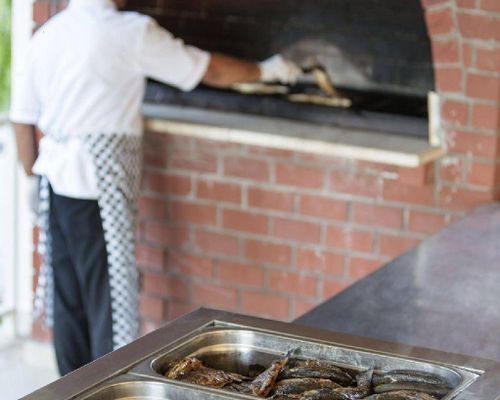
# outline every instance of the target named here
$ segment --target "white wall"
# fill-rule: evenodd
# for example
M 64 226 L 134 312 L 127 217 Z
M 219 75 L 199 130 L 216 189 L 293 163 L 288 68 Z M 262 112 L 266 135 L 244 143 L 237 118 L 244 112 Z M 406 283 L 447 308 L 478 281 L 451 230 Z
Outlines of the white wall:
M 16 317 L 14 322 L 16 333 L 23 336 L 31 334 L 31 326 L 32 302 L 33 301 L 32 286 L 33 267 L 32 256 L 33 245 L 32 240 L 32 225 L 26 196 L 25 177 L 20 167 L 16 165 L 12 173 L 14 185 L 6 189 L 12 191 L 15 209 L 14 214 L 14 259 L 15 285 L 14 283 Z M 29 0 L 12 0 L 12 87 L 15 88 L 16 82 L 15 78 L 22 64 L 29 40 L 32 34 L 33 24 L 33 2 Z M 10 142 L 14 149 L 14 139 L 10 131 Z

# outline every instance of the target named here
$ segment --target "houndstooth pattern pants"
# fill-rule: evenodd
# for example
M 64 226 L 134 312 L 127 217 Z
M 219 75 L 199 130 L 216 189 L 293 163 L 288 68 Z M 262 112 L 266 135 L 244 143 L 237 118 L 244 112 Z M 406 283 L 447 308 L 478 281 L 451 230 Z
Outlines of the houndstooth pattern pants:
M 113 340 L 114 349 L 121 347 L 135 339 L 139 332 L 138 303 L 138 273 L 135 261 L 135 244 L 134 235 L 137 198 L 139 191 L 142 156 L 141 145 L 142 141 L 141 136 L 93 134 L 83 138 L 87 150 L 94 162 L 99 191 L 98 202 L 102 220 L 108 260 L 112 314 Z M 53 326 L 53 276 L 51 262 L 51 240 L 48 228 L 48 218 L 50 209 L 49 198 L 49 187 L 47 179 L 42 178 L 40 188 L 40 214 L 39 218 L 40 232 L 39 250 L 43 260 L 35 296 L 35 317 L 44 314 L 46 325 Z

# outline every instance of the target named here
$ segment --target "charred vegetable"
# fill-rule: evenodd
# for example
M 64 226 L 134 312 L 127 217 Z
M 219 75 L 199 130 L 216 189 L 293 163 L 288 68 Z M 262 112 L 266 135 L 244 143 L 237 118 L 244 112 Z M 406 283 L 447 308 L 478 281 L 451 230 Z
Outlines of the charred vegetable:
M 276 383 L 272 391 L 273 395 L 273 399 L 275 399 L 275 396 L 285 396 L 289 395 L 300 394 L 307 391 L 315 389 L 325 388 L 329 388 L 333 389 L 342 387 L 328 379 L 314 378 L 293 378 L 289 379 L 282 380 Z
M 284 370 L 280 375 L 280 379 L 301 378 L 316 378 L 329 379 L 343 386 L 350 386 L 353 382 L 353 378 L 346 372 L 335 365 L 327 361 L 314 359 L 294 359 L 290 361 L 290 366 Z
M 280 359 L 273 362 L 269 368 L 264 371 L 253 380 L 251 384 L 253 394 L 262 397 L 267 397 L 271 391 L 280 374 L 287 364 L 291 356 L 296 350 L 296 349 L 289 351 L 286 356 Z
M 452 388 L 451 384 L 442 378 L 434 374 L 422 371 L 402 370 L 393 370 L 373 377 L 374 390 L 376 393 L 380 393 L 404 390 L 422 392 L 438 396 L 442 396 L 449 392 Z
M 436 400 L 436 398 L 426 393 L 411 391 L 406 391 L 397 391 L 378 394 L 373 395 L 366 398 L 366 400 Z

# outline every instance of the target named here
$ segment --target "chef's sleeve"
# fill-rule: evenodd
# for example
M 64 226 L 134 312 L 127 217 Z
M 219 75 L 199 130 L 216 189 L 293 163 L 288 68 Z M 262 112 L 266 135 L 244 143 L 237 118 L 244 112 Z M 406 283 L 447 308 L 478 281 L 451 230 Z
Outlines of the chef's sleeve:
M 12 83 L 12 90 L 10 114 L 9 117 L 12 122 L 26 124 L 36 125 L 40 115 L 40 101 L 36 89 L 34 79 L 34 68 L 35 64 L 32 45 L 31 44 L 24 59 L 24 64 L 20 67 L 18 72 L 14 75 Z
M 193 90 L 200 83 L 206 72 L 210 59 L 210 54 L 195 47 L 188 46 L 180 39 L 173 37 L 173 35 L 161 27 L 152 19 L 148 18 L 142 37 L 139 48 L 139 66 L 142 74 L 153 79 L 160 81 L 185 91 Z

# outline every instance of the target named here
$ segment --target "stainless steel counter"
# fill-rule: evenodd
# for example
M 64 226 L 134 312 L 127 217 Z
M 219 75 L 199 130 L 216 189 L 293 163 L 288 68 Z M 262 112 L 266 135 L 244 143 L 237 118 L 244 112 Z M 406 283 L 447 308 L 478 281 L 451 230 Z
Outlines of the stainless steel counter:
M 420 245 L 301 317 L 296 322 L 303 325 L 416 346 L 421 346 L 448 352 L 458 353 L 500 361 L 500 204 L 496 203 L 483 208 L 425 241 Z
M 257 362 L 262 365 L 292 349 L 297 347 L 305 357 L 325 358 L 358 370 L 375 368 L 383 371 L 402 368 L 431 372 L 455 381 L 454 388 L 443 400 L 494 400 L 500 392 L 500 363 L 472 357 L 456 355 L 415 347 L 380 341 L 284 323 L 211 310 L 201 309 L 177 320 L 142 338 L 80 369 L 58 381 L 24 398 L 24 400 L 70 400 L 155 399 L 184 400 L 206 399 L 210 400 L 253 399 L 257 397 L 193 385 L 188 383 L 168 380 L 162 376 L 165 367 L 170 361 L 190 355 L 199 357 L 220 353 L 226 361 L 232 353 L 232 360 L 243 365 Z

